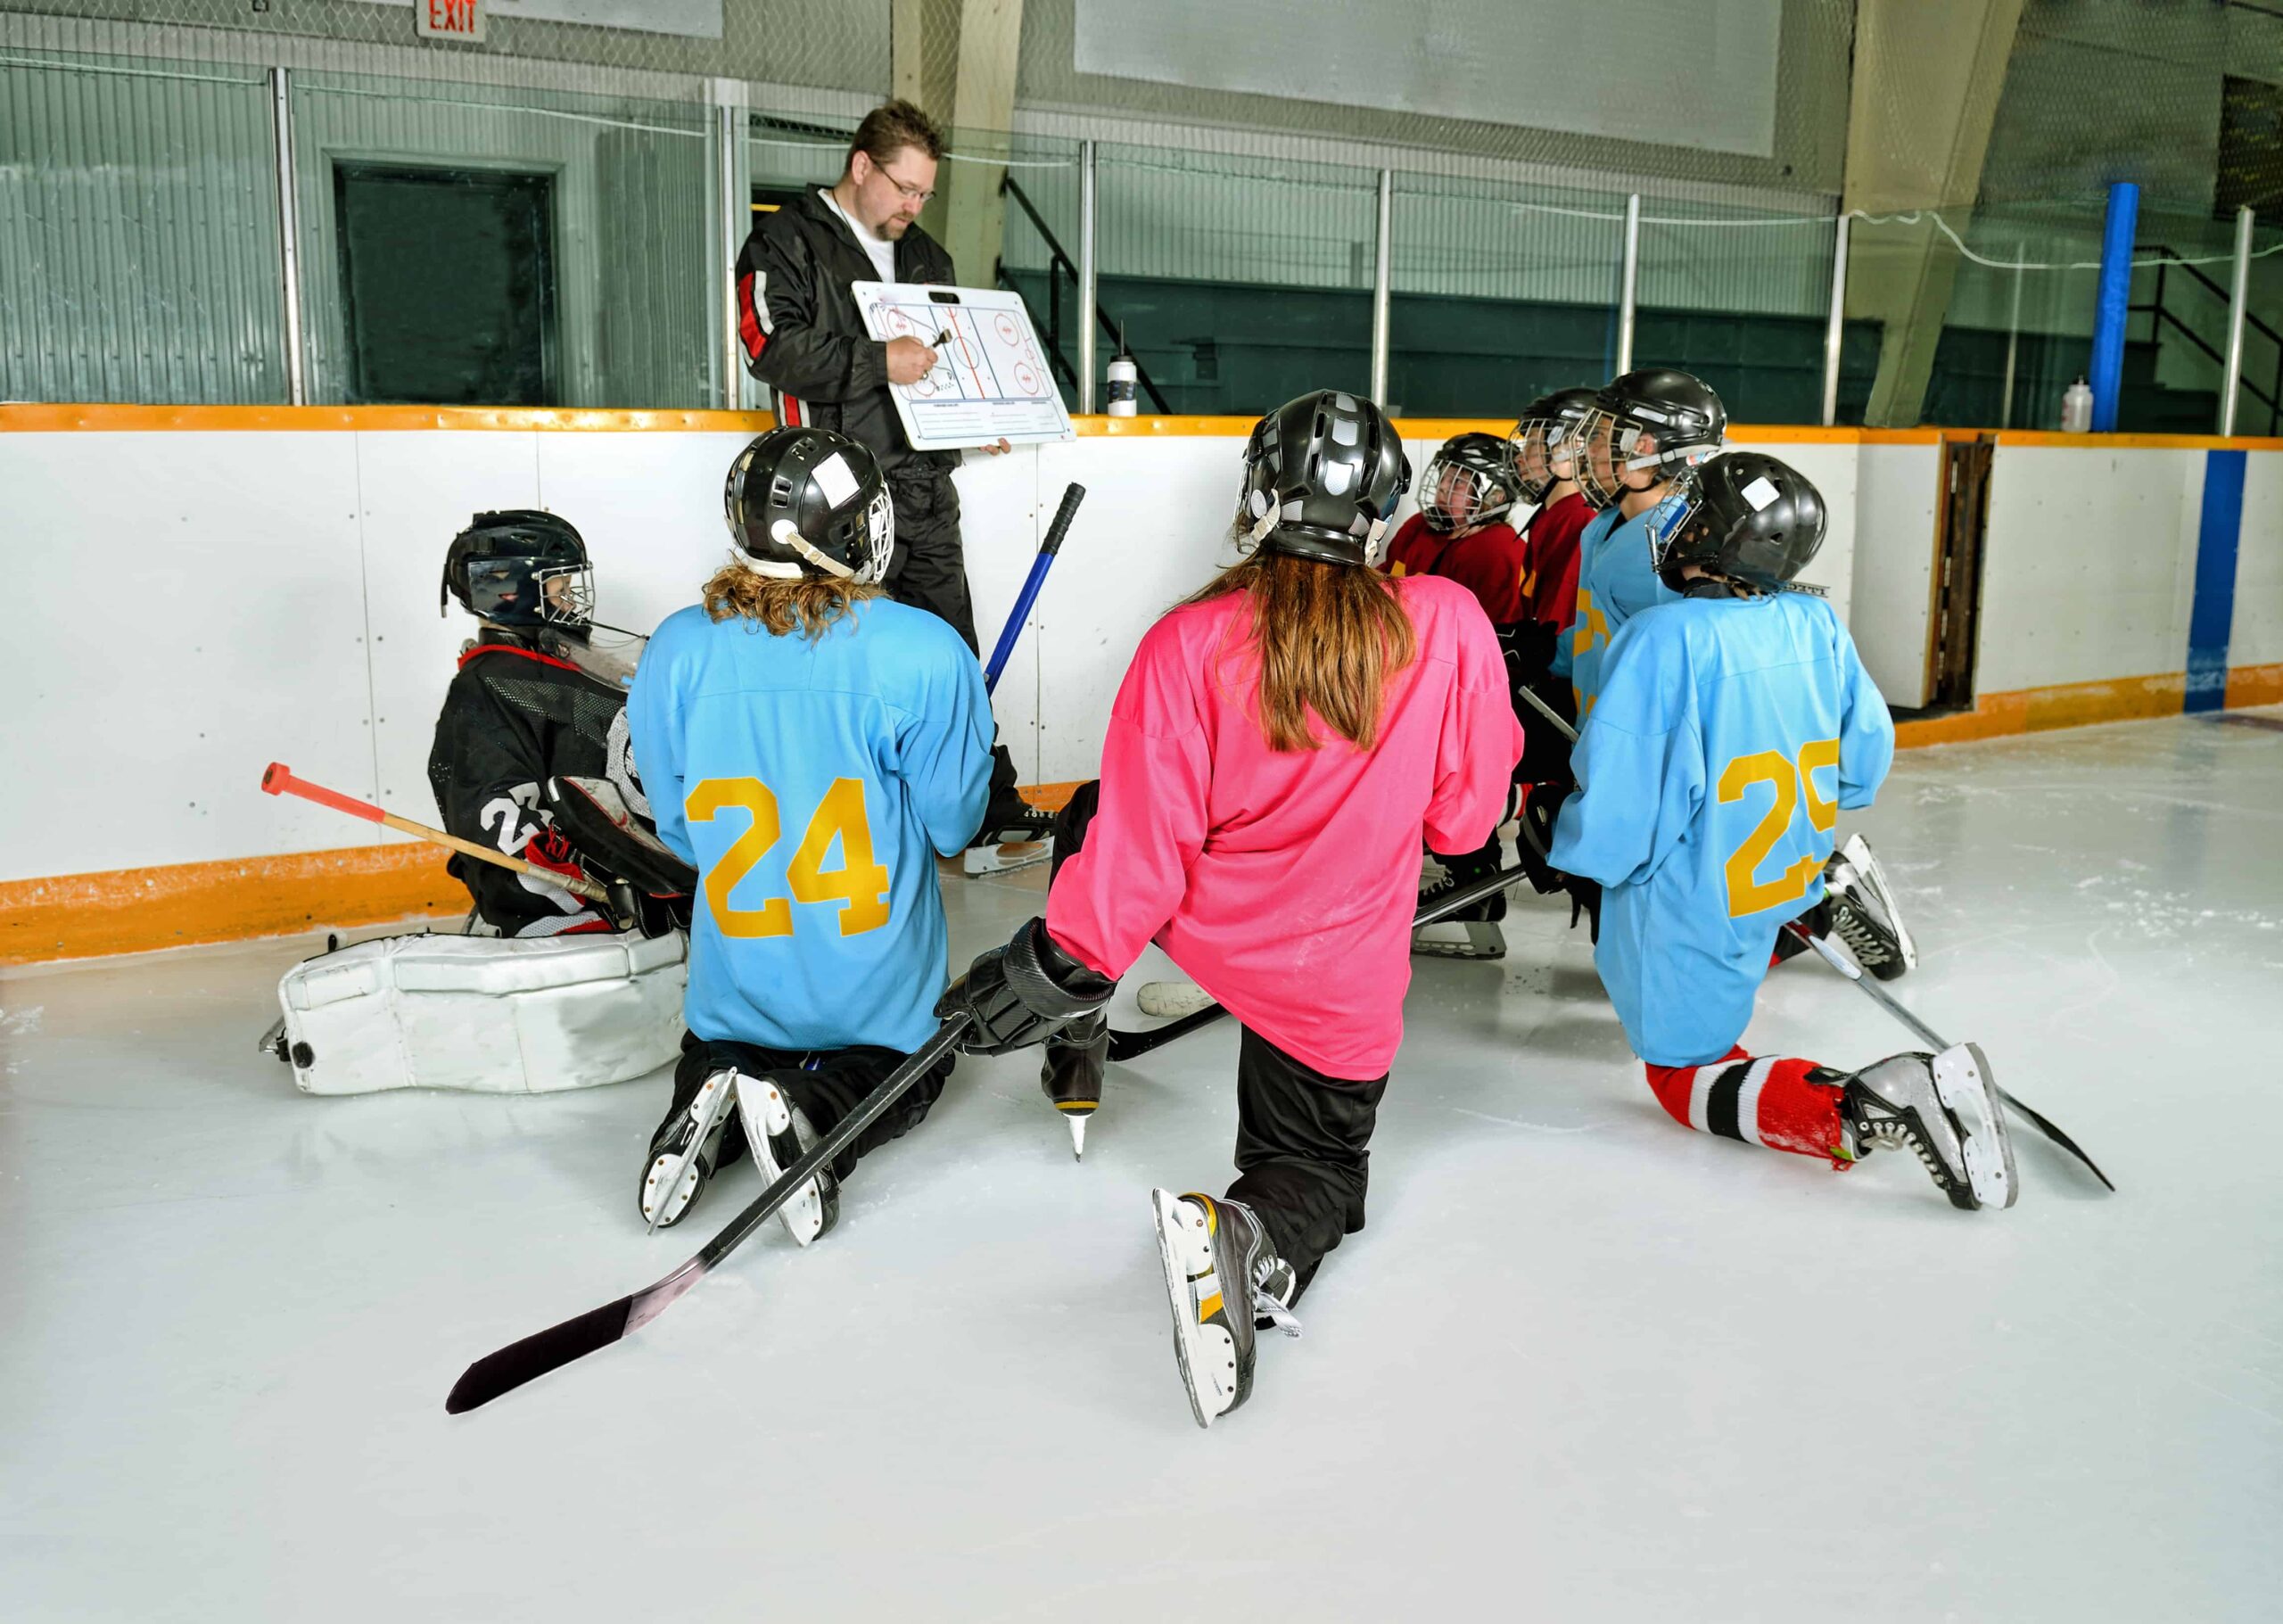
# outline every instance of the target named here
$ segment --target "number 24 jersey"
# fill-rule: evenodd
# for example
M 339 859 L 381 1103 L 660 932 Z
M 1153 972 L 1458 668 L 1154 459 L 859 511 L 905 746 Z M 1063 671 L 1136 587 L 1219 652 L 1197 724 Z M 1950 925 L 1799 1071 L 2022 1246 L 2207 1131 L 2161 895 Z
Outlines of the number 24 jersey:
M 1601 691 L 1573 758 L 1579 787 L 1562 806 L 1551 857 L 1557 869 L 1597 879 L 1605 887 L 1596 967 L 1637 1055 L 1661 1066 L 1700 1064 L 1719 1058 L 1742 1036 L 1780 927 L 1818 902 L 1838 812 L 1868 806 L 1892 762 L 1892 720 L 1843 625 L 1822 598 L 1786 591 L 1758 598 L 1688 598 L 1644 610 L 1619 631 L 1603 664 Z
M 933 858 L 960 851 L 981 822 L 988 785 L 993 724 L 977 659 L 947 623 L 922 610 L 873 598 L 812 639 L 797 630 L 779 637 L 736 615 L 717 623 L 696 606 L 668 617 L 645 650 L 628 706 L 634 746 L 660 837 L 702 874 L 693 919 L 686 1019 L 696 1035 L 787 1050 L 836 1050 L 861 1044 L 911 1051 L 936 1029 L 931 1009 L 945 983 L 949 938 Z

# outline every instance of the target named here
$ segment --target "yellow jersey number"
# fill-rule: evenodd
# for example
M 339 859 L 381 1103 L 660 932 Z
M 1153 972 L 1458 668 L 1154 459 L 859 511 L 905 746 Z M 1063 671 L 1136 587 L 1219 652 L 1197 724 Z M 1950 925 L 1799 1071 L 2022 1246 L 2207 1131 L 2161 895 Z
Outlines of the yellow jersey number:
M 786 870 L 792 899 L 805 903 L 840 902 L 839 934 L 845 937 L 878 928 L 889 919 L 890 872 L 875 860 L 861 779 L 837 778 L 812 816 Z M 738 909 L 729 901 L 737 886 L 781 837 L 782 826 L 777 796 L 757 779 L 708 779 L 693 787 L 686 799 L 685 814 L 693 822 L 711 821 L 724 809 L 742 808 L 750 814 L 749 825 L 706 874 L 703 885 L 705 902 L 718 929 L 725 937 L 740 938 L 791 936 L 795 928 L 790 903 L 785 897 L 767 897 L 759 908 Z M 823 866 L 837 837 L 841 847 L 841 867 L 829 870 Z
M 1765 815 L 1728 859 L 1724 867 L 1731 918 L 1752 914 L 1803 897 L 1822 864 L 1809 853 L 1766 882 L 1755 878 L 1755 872 L 1787 828 L 1803 793 L 1811 826 L 1819 831 L 1831 831 L 1836 820 L 1836 801 L 1823 798 L 1812 776 L 1816 768 L 1836 768 L 1840 755 L 1837 739 L 1809 741 L 1800 751 L 1794 763 L 1776 751 L 1758 752 L 1732 758 L 1718 779 L 1718 798 L 1723 805 L 1743 799 L 1749 786 L 1764 782 L 1772 786 L 1775 795 Z

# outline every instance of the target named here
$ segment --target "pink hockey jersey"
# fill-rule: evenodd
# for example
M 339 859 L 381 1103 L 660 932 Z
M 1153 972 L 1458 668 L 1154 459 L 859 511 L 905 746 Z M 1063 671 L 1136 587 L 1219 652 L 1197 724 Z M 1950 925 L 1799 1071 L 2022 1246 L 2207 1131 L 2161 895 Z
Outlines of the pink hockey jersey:
M 1417 659 L 1388 682 L 1378 738 L 1365 753 L 1317 722 L 1318 749 L 1282 753 L 1269 749 L 1256 716 L 1259 662 L 1250 634 L 1250 599 L 1241 592 L 1172 611 L 1146 633 L 1115 700 L 1103 753 L 1099 809 L 1082 846 L 1054 879 L 1046 919 L 1054 940 L 1102 975 L 1122 976 L 1152 939 L 1243 1024 L 1308 1066 L 1338 1078 L 1369 1079 L 1386 1073 L 1400 1043 L 1422 836 L 1437 852 L 1476 851 L 1501 819 L 1522 742 L 1494 631 L 1474 598 L 1455 581 L 1412 576 L 1390 583 L 1417 631 Z

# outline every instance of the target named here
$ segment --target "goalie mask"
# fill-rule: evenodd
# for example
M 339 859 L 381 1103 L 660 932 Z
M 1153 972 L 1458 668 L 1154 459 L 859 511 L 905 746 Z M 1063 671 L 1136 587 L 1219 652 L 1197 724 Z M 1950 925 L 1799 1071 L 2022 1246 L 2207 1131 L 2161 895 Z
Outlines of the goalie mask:
M 1628 493 L 1649 490 L 1715 454 L 1723 443 L 1727 424 L 1726 410 L 1716 393 L 1691 375 L 1673 369 L 1650 368 L 1622 375 L 1600 391 L 1582 426 L 1583 452 L 1577 475 L 1588 500 L 1597 507 L 1610 507 Z
M 1693 564 L 1706 573 L 1767 593 L 1784 589 L 1814 556 L 1826 533 L 1826 512 L 1817 490 L 1806 477 L 1778 459 L 1758 452 L 1733 451 L 1716 458 L 1687 474 L 1675 490 L 1647 516 L 1652 567 L 1669 588 L 1682 589 L 1681 566 Z
M 593 576 L 585 544 L 573 526 L 556 515 L 532 509 L 479 513 L 449 547 L 440 589 L 440 614 L 453 598 L 481 621 L 519 630 L 551 626 L 584 638 L 591 621 L 594 601 Z
M 1539 504 L 1554 483 L 1578 480 L 1585 421 L 1595 404 L 1595 391 L 1578 386 L 1542 396 L 1526 407 L 1509 436 L 1510 456 L 1521 500 Z
M 1325 390 L 1297 398 L 1256 423 L 1244 454 L 1245 475 L 1236 523 L 1240 546 L 1255 545 L 1320 562 L 1364 565 L 1410 482 L 1410 467 L 1393 426 L 1375 401 L 1342 392 Z
M 1422 484 L 1419 508 L 1428 528 L 1440 534 L 1487 525 L 1505 515 L 1512 506 L 1515 479 L 1508 463 L 1506 444 L 1495 435 L 1468 432 L 1447 440 L 1429 463 Z
M 724 492 L 726 518 L 735 543 L 734 562 L 765 577 L 791 580 L 807 577 L 844 580 L 863 586 L 879 581 L 888 567 L 894 543 L 893 503 L 872 452 L 852 439 L 829 430 L 803 426 L 777 428 L 757 437 L 738 454 L 728 473 Z

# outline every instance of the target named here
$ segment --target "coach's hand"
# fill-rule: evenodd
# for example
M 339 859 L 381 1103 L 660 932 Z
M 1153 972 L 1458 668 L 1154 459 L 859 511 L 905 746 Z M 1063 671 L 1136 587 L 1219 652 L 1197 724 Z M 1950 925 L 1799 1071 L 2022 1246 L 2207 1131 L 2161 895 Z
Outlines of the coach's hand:
M 886 342 L 886 362 L 888 377 L 892 384 L 907 385 L 917 383 L 934 368 L 938 359 L 936 350 L 918 340 L 908 336 L 900 336 Z

